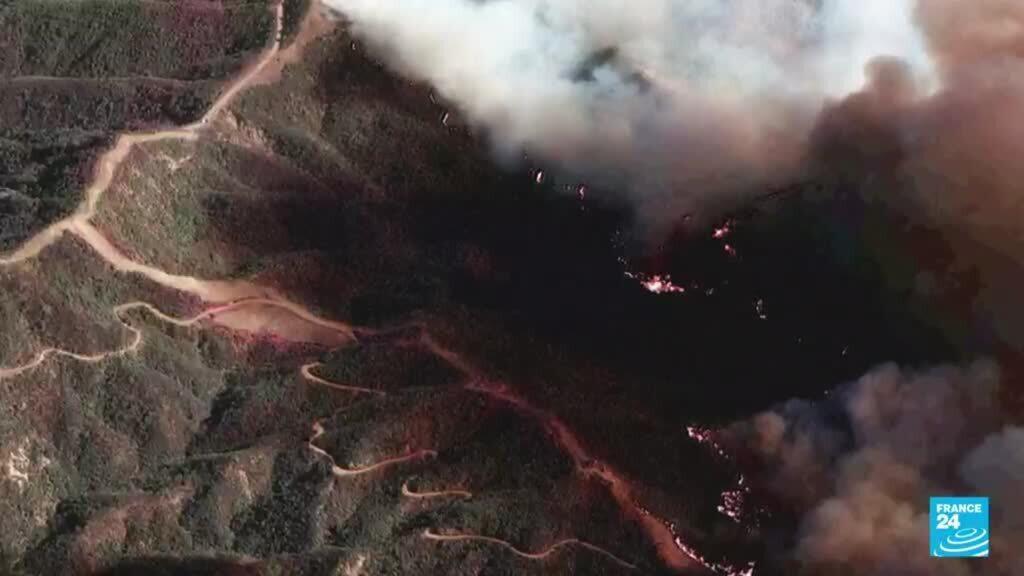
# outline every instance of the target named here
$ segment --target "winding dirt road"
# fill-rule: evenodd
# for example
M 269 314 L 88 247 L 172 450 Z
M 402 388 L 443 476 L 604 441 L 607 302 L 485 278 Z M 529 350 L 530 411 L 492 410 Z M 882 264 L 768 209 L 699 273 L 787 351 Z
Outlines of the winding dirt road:
M 30 362 L 10 368 L 0 367 L 0 380 L 16 377 L 40 366 L 49 358 L 64 357 L 91 364 L 135 352 L 143 343 L 143 332 L 126 321 L 122 315 L 130 310 L 143 309 L 163 321 L 179 326 L 190 327 L 204 321 L 237 329 L 241 325 L 252 325 L 234 316 L 245 309 L 274 309 L 336 334 L 340 340 L 355 341 L 357 332 L 347 324 L 321 318 L 304 306 L 289 300 L 273 289 L 244 281 L 214 281 L 174 274 L 133 260 L 122 253 L 92 222 L 100 202 L 114 181 L 119 170 L 136 145 L 171 140 L 194 141 L 241 93 L 256 82 L 279 54 L 283 24 L 283 3 L 275 4 L 274 38 L 271 44 L 247 70 L 230 83 L 202 117 L 191 124 L 159 131 L 121 135 L 113 147 L 98 158 L 93 179 L 83 193 L 83 200 L 73 214 L 47 227 L 9 254 L 0 257 L 0 267 L 16 266 L 34 258 L 69 233 L 81 239 L 117 272 L 140 275 L 159 285 L 195 296 L 212 307 L 190 318 L 176 318 L 163 313 L 156 306 L 143 302 L 132 302 L 115 307 L 112 312 L 131 334 L 127 343 L 114 350 L 91 354 L 50 347 L 37 352 Z M 655 545 L 662 559 L 671 569 L 684 570 L 696 564 L 678 545 L 668 524 L 637 505 L 630 483 L 604 463 L 592 457 L 571 430 L 554 415 L 535 407 L 503 386 L 487 382 L 477 369 L 424 333 L 421 341 L 425 347 L 464 373 L 468 380 L 467 389 L 506 403 L 542 422 L 552 433 L 558 443 L 573 459 L 582 474 L 602 479 L 624 512 L 636 518 Z M 506 541 L 486 536 L 467 534 L 440 534 L 428 530 L 422 535 L 427 539 L 444 542 L 481 541 L 505 547 L 520 557 L 541 561 L 566 546 L 578 546 L 601 554 L 630 569 L 636 566 L 595 545 L 572 538 L 559 541 L 541 552 L 523 552 Z M 316 421 L 308 445 L 313 452 L 330 459 L 335 477 L 351 477 L 366 474 L 408 461 L 436 457 L 438 453 L 426 448 L 361 467 L 345 468 L 338 466 L 331 455 L 313 442 L 324 433 L 323 425 Z M 301 375 L 316 384 L 351 392 L 384 395 L 381 391 L 333 383 L 314 374 L 316 363 L 301 368 Z M 431 498 L 445 496 L 473 497 L 469 492 L 460 490 L 416 493 L 403 486 L 403 495 L 412 498 Z M 290 335 L 278 326 L 274 334 L 286 338 Z
M 309 448 L 315 453 L 326 458 L 331 462 L 333 475 L 337 477 L 351 477 L 366 474 L 387 467 L 414 460 L 433 458 L 439 454 L 435 451 L 428 449 L 422 449 L 398 456 L 382 460 L 369 465 L 353 468 L 346 468 L 338 466 L 332 455 L 315 444 L 315 440 L 324 434 L 325 430 L 320 422 L 313 422 L 313 434 L 307 442 Z
M 275 19 L 272 43 L 255 62 L 227 86 L 203 116 L 191 124 L 152 132 L 126 133 L 119 136 L 114 146 L 97 159 L 92 181 L 83 192 L 83 200 L 75 212 L 66 218 L 52 224 L 31 238 L 11 253 L 0 258 L 0 266 L 11 266 L 33 258 L 60 239 L 66 231 L 81 236 L 102 256 L 109 261 L 124 258 L 118 253 L 109 253 L 109 243 L 94 245 L 95 235 L 84 234 L 83 231 L 92 228 L 90 221 L 95 215 L 97 207 L 104 194 L 110 187 L 120 167 L 136 145 L 169 140 L 196 140 L 201 131 L 213 121 L 243 91 L 253 84 L 262 70 L 272 63 L 280 49 L 283 27 L 283 3 L 278 1 L 275 5 Z
M 563 548 L 575 546 L 583 548 L 607 557 L 619 565 L 632 570 L 636 570 L 637 566 L 596 545 L 574 538 L 564 539 L 556 542 L 540 552 L 526 552 L 519 549 L 506 540 L 490 537 L 464 533 L 440 534 L 428 529 L 422 534 L 425 539 L 444 542 L 478 541 L 500 546 L 520 557 L 532 560 L 545 560 Z
M 478 370 L 457 353 L 448 349 L 427 333 L 420 338 L 420 343 L 433 353 L 447 361 L 467 377 L 466 389 L 507 404 L 538 421 L 550 431 L 558 445 L 572 458 L 579 473 L 586 477 L 596 477 L 604 483 L 623 512 L 638 521 L 667 567 L 680 572 L 702 564 L 685 545 L 681 545 L 671 523 L 656 516 L 637 503 L 632 484 L 611 466 L 593 456 L 569 427 L 556 416 L 535 406 L 503 384 L 491 382 Z
M 408 486 L 408 480 L 402 484 L 401 492 L 403 496 L 414 499 L 429 499 L 453 497 L 467 499 L 471 499 L 473 496 L 471 492 L 460 489 L 450 489 L 438 491 L 427 491 L 419 492 L 410 490 Z
M 209 310 L 199 315 L 232 329 L 237 329 L 274 323 L 278 329 L 274 331 L 277 336 L 298 341 L 309 341 L 309 330 L 284 322 L 255 321 L 251 316 L 260 314 L 261 309 L 283 311 L 298 320 L 336 335 L 329 343 L 335 345 L 356 339 L 355 332 L 349 325 L 319 317 L 306 307 L 286 298 L 275 290 L 245 281 L 204 280 L 189 276 L 171 274 L 158 268 L 134 261 L 122 253 L 92 222 L 101 200 L 112 184 L 120 168 L 136 145 L 171 140 L 194 141 L 239 94 L 258 81 L 262 71 L 273 63 L 280 50 L 283 26 L 283 4 L 279 2 L 274 7 L 275 22 L 272 43 L 254 63 L 230 83 L 200 119 L 188 125 L 153 132 L 129 133 L 120 136 L 113 147 L 98 158 L 92 180 L 83 193 L 83 200 L 73 214 L 49 226 L 28 240 L 10 254 L 0 257 L 0 267 L 12 267 L 33 259 L 68 233 L 77 236 L 119 273 L 140 275 L 161 286 L 195 296 L 207 304 L 237 303 L 224 311 L 238 311 L 244 306 L 251 309 L 249 318 L 239 318 L 240 314 L 228 315 L 217 321 Z M 39 366 L 49 358 L 59 356 L 95 363 L 136 350 L 140 344 L 141 334 L 137 331 L 130 346 L 95 354 L 85 354 L 54 347 L 46 348 L 37 353 L 30 362 L 14 367 L 0 367 L 0 380 L 20 375 Z M 175 320 L 158 313 L 159 318 L 169 321 Z M 151 311 L 159 312 L 156 307 L 146 304 Z M 118 314 L 124 307 L 116 307 L 113 313 Z
M 208 309 L 191 318 L 175 318 L 164 313 L 151 304 L 143 302 L 126 303 L 115 307 L 114 314 L 118 321 L 132 334 L 125 345 L 114 350 L 91 354 L 74 352 L 52 347 L 40 350 L 30 362 L 15 368 L 0 368 L 0 380 L 14 378 L 37 367 L 51 357 L 67 357 L 84 363 L 95 364 L 114 357 L 123 356 L 137 350 L 143 342 L 143 332 L 126 321 L 123 315 L 128 311 L 140 309 L 148 312 L 162 321 L 181 327 L 191 327 L 220 313 L 240 308 L 250 304 L 244 301 L 229 304 Z
M 507 387 L 479 380 L 468 383 L 467 388 L 508 404 L 541 422 L 553 435 L 556 441 L 574 461 L 578 470 L 583 476 L 596 477 L 604 483 L 622 510 L 637 520 L 655 546 L 663 562 L 672 569 L 680 571 L 693 567 L 696 561 L 689 551 L 680 546 L 671 524 L 637 504 L 632 484 L 608 464 L 591 455 L 571 429 L 553 414 L 542 410 L 529 403 L 526 399 L 515 394 Z
M 152 132 L 126 133 L 119 136 L 114 146 L 98 158 L 93 179 L 83 193 L 83 201 L 72 215 L 51 225 L 30 239 L 10 254 L 0 258 L 0 265 L 7 266 L 16 264 L 33 258 L 60 239 L 66 231 L 82 236 L 83 229 L 92 228 L 90 221 L 95 215 L 98 205 L 104 194 L 110 187 L 120 167 L 136 145 L 169 140 L 196 140 L 201 132 L 243 91 L 253 84 L 262 70 L 272 63 L 279 51 L 282 38 L 284 9 L 283 2 L 277 2 L 274 9 L 275 19 L 272 43 L 252 65 L 227 86 L 203 116 L 191 124 Z M 93 245 L 89 238 L 83 237 L 104 259 L 115 260 L 123 256 L 107 253 L 108 245 Z
M 348 477 L 360 475 L 372 472 L 376 470 L 409 461 L 426 459 L 431 458 L 436 458 L 438 454 L 436 451 L 428 449 L 422 449 L 399 456 L 383 460 L 370 465 L 350 469 L 341 467 L 334 465 L 332 471 L 335 476 L 342 477 Z
M 365 394 L 372 394 L 386 397 L 386 393 L 382 391 L 364 387 L 339 384 L 325 379 L 314 374 L 312 370 L 324 364 L 318 362 L 303 365 L 300 369 L 300 372 L 303 377 L 310 381 L 323 386 L 342 391 Z

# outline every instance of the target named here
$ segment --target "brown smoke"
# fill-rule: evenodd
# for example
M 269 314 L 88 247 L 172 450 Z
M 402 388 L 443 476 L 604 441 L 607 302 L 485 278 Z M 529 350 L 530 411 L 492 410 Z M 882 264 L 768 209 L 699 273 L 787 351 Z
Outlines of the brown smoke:
M 1024 575 L 1024 501 L 1019 492 L 1024 483 L 1024 429 L 1008 424 L 1021 415 L 1007 414 L 1000 400 L 999 376 L 992 365 L 981 363 L 968 368 L 937 368 L 916 374 L 888 366 L 876 369 L 823 403 L 793 402 L 730 429 L 739 444 L 756 453 L 765 473 L 760 483 L 800 520 L 797 537 L 788 556 L 807 574 L 896 575 Z M 899 60 L 879 57 L 869 67 L 866 88 L 826 107 L 818 118 L 808 149 L 809 169 L 822 180 L 884 206 L 915 226 L 940 231 L 952 254 L 954 268 L 973 270 L 979 280 L 972 300 L 962 304 L 964 321 L 987 323 L 997 340 L 1019 354 L 1024 348 L 1024 308 L 1019 303 L 1024 284 L 1024 164 L 1018 156 L 1024 147 L 1024 3 L 1017 0 L 918 0 L 916 16 L 937 70 L 931 86 L 923 83 Z M 929 495 L 976 494 L 991 497 L 992 558 L 974 562 L 929 558 L 927 503 Z M 1020 387 L 1010 373 L 1001 387 Z M 880 246 L 878 250 L 912 250 L 901 246 Z
M 923 101 L 906 119 L 909 160 L 904 170 L 916 189 L 919 202 L 930 210 L 930 215 L 940 221 L 957 223 L 982 242 L 1006 249 L 1019 261 L 1024 258 L 1020 221 L 1024 213 L 1024 200 L 1020 196 L 1024 165 L 1017 159 L 1016 150 L 1024 141 L 1024 23 L 1024 4 L 1011 0 L 920 0 L 918 16 L 941 74 L 943 89 L 933 97 Z
M 903 371 L 891 365 L 875 369 L 822 404 L 794 402 L 732 427 L 727 435 L 752 451 L 767 471 L 763 484 L 802 519 L 792 555 L 804 574 L 901 575 L 1019 574 L 1024 564 L 1024 550 L 1012 544 L 1022 536 L 1021 500 L 1016 493 L 1024 474 L 1024 429 L 1004 426 L 1005 420 L 996 397 L 999 375 L 993 364 L 981 363 L 965 368 L 941 367 L 918 373 Z M 977 494 L 991 497 L 992 558 L 978 562 L 929 558 L 927 497 L 951 494 Z
M 917 18 L 926 35 L 930 50 L 948 79 L 956 76 L 958 71 L 977 66 L 988 66 L 1001 61 L 1024 58 L 1024 5 L 1014 0 L 918 0 Z
M 1019 306 L 1018 295 L 1024 288 L 1024 165 L 1017 157 L 1024 142 L 1024 3 L 1014 0 L 919 0 L 915 15 L 937 69 L 931 85 L 922 84 L 903 63 L 892 59 L 877 59 L 869 68 L 869 82 L 865 89 L 825 108 L 817 121 L 808 155 L 810 170 L 825 181 L 882 202 L 916 226 L 940 231 L 954 257 L 951 268 L 976 272 L 979 287 L 974 301 L 962 304 L 966 315 L 982 320 L 997 340 L 1024 352 L 1024 307 Z

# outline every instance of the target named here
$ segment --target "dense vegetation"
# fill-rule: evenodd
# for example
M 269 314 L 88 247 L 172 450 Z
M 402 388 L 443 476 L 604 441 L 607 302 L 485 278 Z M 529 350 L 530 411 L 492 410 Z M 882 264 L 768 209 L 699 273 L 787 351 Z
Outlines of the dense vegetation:
M 80 191 L 89 177 L 85 171 L 94 155 L 111 140 L 107 132 L 70 129 L 40 132 L 28 131 L 4 131 L 0 138 L 0 250 L 11 248 L 40 228 L 66 214 L 77 204 Z
M 0 9 L 0 45 L 6 48 L 0 56 L 0 75 L 7 77 L 36 75 L 88 78 L 147 76 L 185 80 L 220 78 L 236 70 L 246 55 L 267 43 L 272 26 L 272 15 L 264 2 L 256 1 L 246 3 L 150 2 L 115 0 L 57 1 L 26 0 L 9 3 Z
M 88 177 L 91 160 L 118 132 L 189 122 L 200 116 L 214 98 L 220 81 L 237 71 L 245 59 L 268 43 L 273 17 L 264 2 L 219 4 L 211 3 L 93 0 L 66 2 L 29 0 L 0 3 L 0 251 L 9 249 L 37 230 L 67 213 L 78 201 L 78 194 Z
M 284 3 L 284 18 L 282 32 L 284 44 L 289 43 L 297 33 L 304 17 L 307 13 L 309 9 L 311 0 L 282 0 Z

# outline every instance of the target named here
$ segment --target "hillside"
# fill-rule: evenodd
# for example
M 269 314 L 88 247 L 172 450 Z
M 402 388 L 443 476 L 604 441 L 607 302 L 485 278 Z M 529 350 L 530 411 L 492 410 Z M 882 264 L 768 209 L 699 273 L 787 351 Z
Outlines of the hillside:
M 851 236 L 852 229 L 884 230 L 885 210 L 872 211 L 810 185 L 752 204 L 707 230 L 681 226 L 659 250 L 631 240 L 631 211 L 612 192 L 568 193 L 579 183 L 536 176 L 542 165 L 498 165 L 486 139 L 426 86 L 398 77 L 373 57 L 342 21 L 313 3 L 88 1 L 75 3 L 27 2 L 0 6 L 0 95 L 0 292 L 0 426 L 0 572 L 20 574 L 740 574 L 765 555 L 761 527 L 718 509 L 740 476 L 697 434 L 793 396 L 815 397 L 883 360 L 917 363 L 958 359 L 970 349 L 953 312 L 937 321 L 929 312 L 959 298 L 950 270 L 936 264 L 935 277 L 952 287 L 934 300 L 919 298 L 901 271 L 902 248 L 878 256 L 879 238 Z M 642 285 L 645 269 L 669 270 L 683 292 L 656 294 Z
M 266 44 L 273 18 L 263 3 L 176 2 L 124 2 L 116 0 L 89 0 L 82 2 L 27 1 L 0 3 L 0 249 L 9 250 L 47 224 L 67 214 L 77 202 L 77 195 L 88 179 L 88 166 L 119 131 L 151 129 L 160 126 L 187 123 L 199 117 L 211 102 L 220 85 Z

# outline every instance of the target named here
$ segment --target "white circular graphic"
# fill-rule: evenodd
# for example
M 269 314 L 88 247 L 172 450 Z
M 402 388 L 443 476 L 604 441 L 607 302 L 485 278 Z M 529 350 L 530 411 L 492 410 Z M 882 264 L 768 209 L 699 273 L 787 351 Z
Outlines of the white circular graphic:
M 968 528 L 957 531 L 953 534 L 946 537 L 939 545 L 939 549 L 936 554 L 940 556 L 948 555 L 967 556 L 987 556 L 989 553 L 989 542 L 987 530 L 974 528 Z

